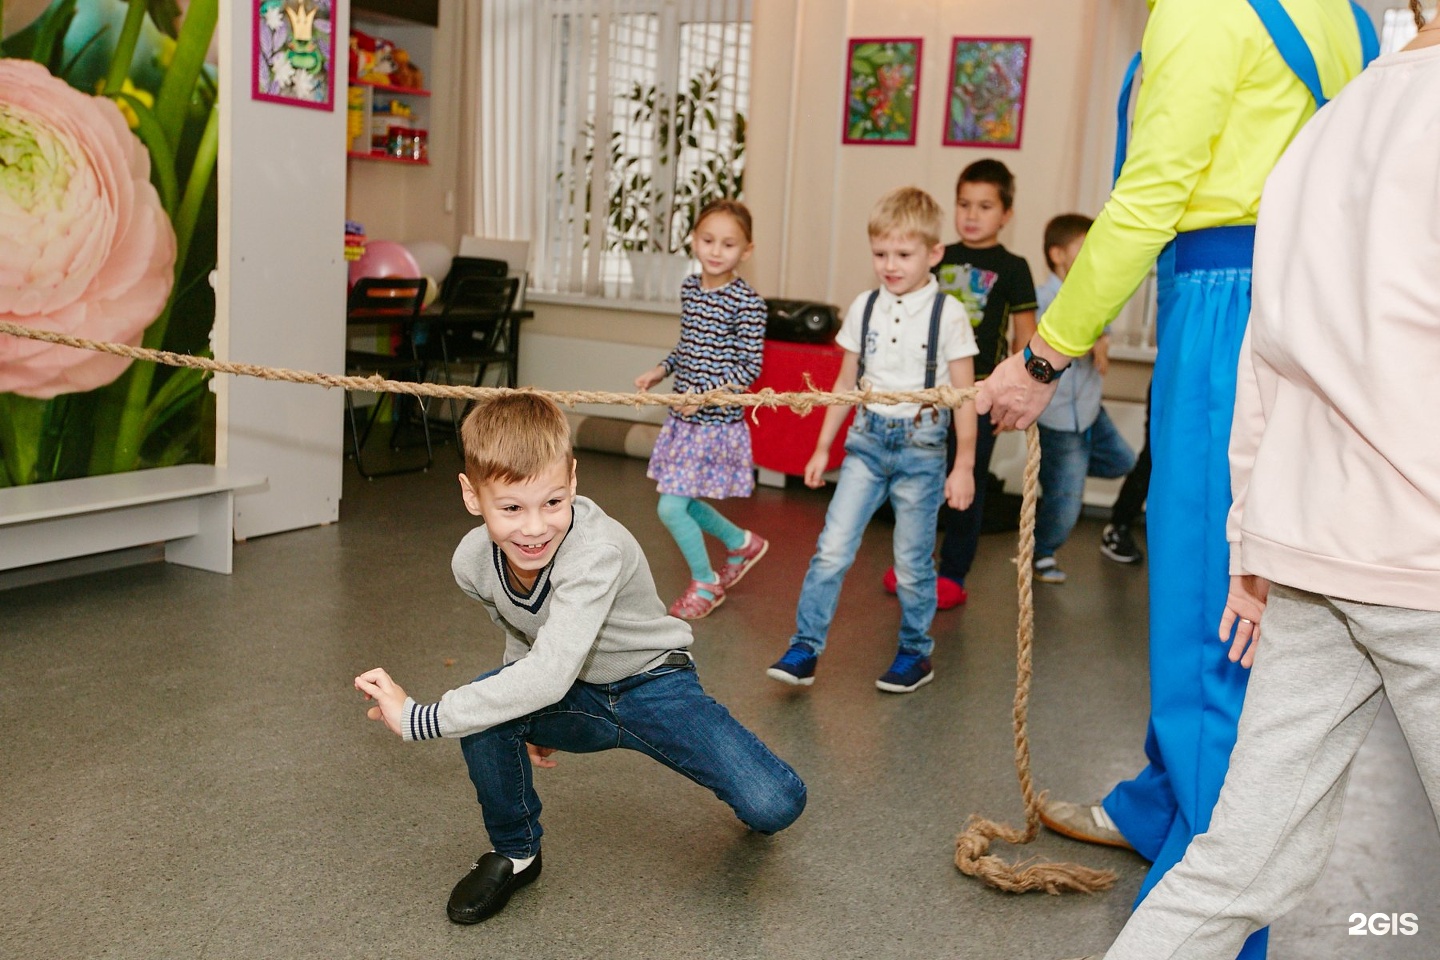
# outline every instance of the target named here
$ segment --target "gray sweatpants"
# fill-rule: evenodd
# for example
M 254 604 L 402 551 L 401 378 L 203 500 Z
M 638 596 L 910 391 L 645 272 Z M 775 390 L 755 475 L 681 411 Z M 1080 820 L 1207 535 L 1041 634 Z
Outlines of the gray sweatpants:
M 1249 684 L 1229 769 L 1207 833 L 1194 838 L 1183 858 L 1143 900 L 1105 957 L 1114 960 L 1234 960 L 1247 936 L 1295 907 L 1318 880 L 1333 845 L 1351 765 L 1387 694 L 1408 742 L 1435 814 L 1440 820 L 1440 613 L 1343 601 L 1275 585 L 1262 620 L 1262 638 Z

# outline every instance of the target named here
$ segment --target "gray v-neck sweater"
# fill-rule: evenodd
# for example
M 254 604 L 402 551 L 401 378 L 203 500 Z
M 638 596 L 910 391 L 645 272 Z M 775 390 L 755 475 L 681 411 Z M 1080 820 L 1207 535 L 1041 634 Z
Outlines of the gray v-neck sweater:
M 560 700 L 577 680 L 598 684 L 611 683 L 650 669 L 673 651 L 687 649 L 693 640 L 689 624 L 667 614 L 642 550 L 632 534 L 588 498 L 576 496 L 572 526 L 528 593 L 516 592 L 505 573 L 505 559 L 483 525 L 467 534 L 455 552 L 451 566 L 460 589 L 480 602 L 506 635 L 505 670 L 446 693 L 439 702 L 422 706 L 407 698 L 402 725 L 404 740 L 463 737 L 528 714 Z

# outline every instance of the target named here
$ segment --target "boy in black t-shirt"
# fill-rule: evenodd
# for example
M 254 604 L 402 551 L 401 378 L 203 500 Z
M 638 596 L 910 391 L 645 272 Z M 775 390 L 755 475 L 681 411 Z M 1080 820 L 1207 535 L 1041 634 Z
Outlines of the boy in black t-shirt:
M 955 226 L 961 241 L 947 246 L 939 264 L 934 268 L 941 290 L 957 298 L 966 309 L 980 350 L 974 359 L 976 380 L 986 377 L 1000 361 L 1024 346 L 1035 332 L 1037 299 L 1027 260 L 1004 249 L 997 236 L 1012 217 L 1015 186 L 1013 173 L 999 160 L 983 159 L 970 164 L 961 172 L 956 185 Z M 988 415 L 979 415 L 976 434 L 975 493 L 971 505 L 963 512 L 941 506 L 944 529 L 937 583 L 937 607 L 945 610 L 963 604 L 967 598 L 964 582 L 975 556 L 981 524 L 987 475 L 995 439 L 994 430 Z M 893 568 L 885 576 L 885 588 L 893 594 L 897 588 Z M 950 460 L 954 459 L 954 433 L 950 433 Z

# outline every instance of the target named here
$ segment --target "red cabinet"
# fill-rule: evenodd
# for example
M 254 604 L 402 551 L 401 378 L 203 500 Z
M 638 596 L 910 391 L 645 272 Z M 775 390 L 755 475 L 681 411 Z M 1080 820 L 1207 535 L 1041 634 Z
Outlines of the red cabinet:
M 756 409 L 753 418 L 748 414 L 754 460 L 758 467 L 794 476 L 803 475 L 805 466 L 814 450 L 823 422 L 825 408 L 817 407 L 804 418 L 788 408 Z M 750 390 L 757 391 L 767 387 L 778 392 L 801 391 L 807 389 L 806 374 L 817 389 L 830 391 L 839 372 L 844 351 L 833 344 L 808 344 L 765 340 L 762 371 Z M 832 445 L 828 469 L 838 468 L 844 455 L 843 444 L 854 411 L 848 415 Z

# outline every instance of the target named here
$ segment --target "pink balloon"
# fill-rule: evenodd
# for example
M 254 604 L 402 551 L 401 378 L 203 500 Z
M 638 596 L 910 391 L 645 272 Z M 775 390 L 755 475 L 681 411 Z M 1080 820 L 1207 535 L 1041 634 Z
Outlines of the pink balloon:
M 388 277 L 417 278 L 422 277 L 423 273 L 414 257 L 406 247 L 399 242 L 383 240 L 371 240 L 367 244 L 365 253 L 360 259 L 349 263 L 349 281 L 352 286 L 360 278 L 383 278 Z

